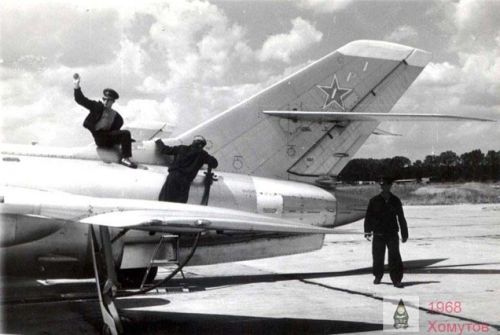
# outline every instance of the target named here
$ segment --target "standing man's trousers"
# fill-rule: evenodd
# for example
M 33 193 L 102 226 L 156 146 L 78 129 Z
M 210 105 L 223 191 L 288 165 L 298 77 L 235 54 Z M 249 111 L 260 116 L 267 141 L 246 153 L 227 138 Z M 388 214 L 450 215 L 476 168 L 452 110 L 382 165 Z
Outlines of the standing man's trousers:
M 182 173 L 179 173 L 175 171 L 171 171 L 168 175 L 166 180 L 160 192 L 159 197 L 159 201 L 164 201 L 182 203 L 188 203 L 189 192 L 191 184 L 191 181 L 187 180 Z
M 403 275 L 403 264 L 399 249 L 399 238 L 397 233 L 393 234 L 381 234 L 379 235 L 375 233 L 373 237 L 372 247 L 373 265 L 373 275 L 378 278 L 382 278 L 384 273 L 385 250 L 387 246 L 388 251 L 389 265 L 390 277 L 393 283 L 398 283 L 402 281 Z

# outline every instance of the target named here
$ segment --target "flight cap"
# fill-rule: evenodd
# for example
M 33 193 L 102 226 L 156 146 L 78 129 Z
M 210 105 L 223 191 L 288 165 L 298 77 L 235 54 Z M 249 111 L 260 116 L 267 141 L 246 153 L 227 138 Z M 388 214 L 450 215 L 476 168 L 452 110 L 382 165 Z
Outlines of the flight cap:
M 108 98 L 110 99 L 117 100 L 119 98 L 119 94 L 114 90 L 110 88 L 107 88 L 103 90 L 103 95 Z
M 383 176 L 385 177 L 382 177 L 380 181 L 380 185 L 392 185 L 394 181 L 394 179 L 393 178 L 388 176 Z
M 203 136 L 199 135 L 195 135 L 193 139 L 193 143 L 195 142 L 202 143 L 204 147 L 207 143 L 206 139 Z

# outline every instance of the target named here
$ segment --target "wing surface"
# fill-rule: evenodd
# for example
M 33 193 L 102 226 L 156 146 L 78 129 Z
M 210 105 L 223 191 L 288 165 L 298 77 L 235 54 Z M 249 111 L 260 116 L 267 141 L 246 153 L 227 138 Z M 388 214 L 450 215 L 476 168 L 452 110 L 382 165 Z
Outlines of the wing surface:
M 100 225 L 116 228 L 125 228 L 161 232 L 185 233 L 206 230 L 231 230 L 245 232 L 271 232 L 324 234 L 333 233 L 333 230 L 300 223 L 294 221 L 247 212 L 216 207 L 143 200 L 111 198 L 99 198 L 77 195 L 61 192 L 38 190 L 14 187 L 1 187 L 0 192 L 0 214 L 28 215 L 44 218 Z
M 81 220 L 84 223 L 94 224 L 120 228 L 133 228 L 133 229 L 163 232 L 194 232 L 202 230 L 226 230 L 248 232 L 272 232 L 295 233 L 320 233 L 324 234 L 333 232 L 329 229 L 322 228 L 256 214 L 219 208 L 210 207 L 210 211 L 200 212 L 193 208 L 185 208 L 186 204 L 178 204 L 179 208 L 175 211 L 169 210 L 134 210 L 128 211 L 107 213 L 94 216 Z

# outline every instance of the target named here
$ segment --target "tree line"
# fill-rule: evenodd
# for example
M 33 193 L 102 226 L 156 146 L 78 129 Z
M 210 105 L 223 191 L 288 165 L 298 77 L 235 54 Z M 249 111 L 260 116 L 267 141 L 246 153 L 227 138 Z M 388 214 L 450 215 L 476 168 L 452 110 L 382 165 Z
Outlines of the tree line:
M 481 150 L 477 149 L 465 153 L 459 156 L 454 151 L 445 151 L 438 155 L 427 155 L 424 160 L 417 160 L 413 162 L 406 157 L 400 156 L 396 156 L 392 158 L 376 159 L 352 159 L 341 172 L 338 177 L 339 181 L 347 182 L 366 181 L 378 181 L 381 176 L 390 176 L 395 179 L 413 179 L 422 180 L 422 178 L 430 178 L 431 181 L 436 181 L 451 182 L 456 181 L 460 182 L 471 181 L 500 181 L 500 151 L 489 150 L 485 155 Z

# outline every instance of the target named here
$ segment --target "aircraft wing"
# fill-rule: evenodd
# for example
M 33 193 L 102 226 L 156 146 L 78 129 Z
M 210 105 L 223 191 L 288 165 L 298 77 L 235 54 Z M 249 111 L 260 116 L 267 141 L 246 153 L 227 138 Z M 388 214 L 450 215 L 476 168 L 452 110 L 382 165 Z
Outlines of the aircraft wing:
M 135 210 L 119 212 L 119 211 L 97 215 L 81 220 L 81 222 L 86 223 L 121 228 L 129 228 L 141 230 L 164 232 L 195 232 L 203 230 L 226 230 L 248 232 L 272 232 L 295 233 L 319 233 L 323 234 L 332 233 L 332 230 L 275 218 L 272 218 L 261 215 L 239 211 L 213 207 L 208 207 L 210 211 L 197 211 L 199 206 L 180 204 L 176 204 L 177 208 L 175 211 L 169 210 Z
M 185 233 L 197 232 L 205 230 L 226 230 L 246 232 L 268 232 L 324 234 L 333 233 L 333 230 L 304 224 L 298 222 L 241 211 L 215 207 L 144 200 L 111 198 L 99 198 L 77 195 L 61 192 L 39 190 L 15 187 L 2 187 L 0 191 L 0 214 L 23 215 L 35 216 L 43 219 L 62 220 L 68 222 L 79 222 L 89 224 L 103 225 L 114 228 L 124 228 L 160 232 Z
M 346 121 L 374 121 L 378 122 L 389 121 L 473 121 L 494 122 L 494 120 L 474 117 L 440 114 L 417 114 L 395 113 L 368 113 L 346 112 L 314 111 L 263 111 L 263 113 L 268 115 L 296 120 L 315 121 L 337 122 Z

